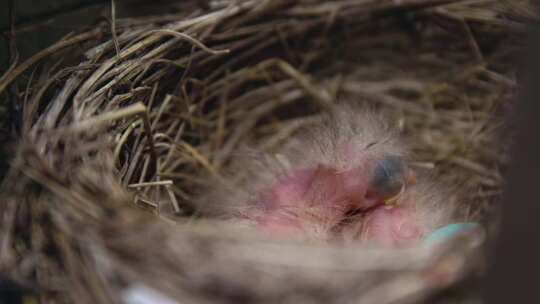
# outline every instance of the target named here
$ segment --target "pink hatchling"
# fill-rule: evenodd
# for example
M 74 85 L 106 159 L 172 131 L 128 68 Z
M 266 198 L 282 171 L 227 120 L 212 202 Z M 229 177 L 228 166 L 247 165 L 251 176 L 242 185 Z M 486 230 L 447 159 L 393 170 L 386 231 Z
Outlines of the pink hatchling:
M 236 173 L 247 171 L 234 187 L 216 191 L 206 199 L 214 204 L 218 203 L 231 217 L 244 219 L 252 228 L 274 236 L 296 236 L 330 241 L 341 240 L 364 242 L 368 245 L 390 247 L 414 245 L 433 230 L 446 224 L 452 212 L 453 201 L 443 194 L 444 190 L 416 174 L 409 165 L 410 153 L 398 135 L 378 113 L 349 106 L 340 106 L 330 115 L 323 118 L 321 122 L 306 129 L 290 139 L 281 149 L 272 153 L 254 153 L 253 160 L 245 162 L 245 158 L 237 160 Z

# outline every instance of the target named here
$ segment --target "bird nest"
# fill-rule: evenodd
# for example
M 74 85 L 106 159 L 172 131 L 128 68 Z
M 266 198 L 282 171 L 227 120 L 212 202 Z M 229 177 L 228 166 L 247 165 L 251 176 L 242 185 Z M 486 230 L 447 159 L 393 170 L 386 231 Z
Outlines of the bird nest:
M 311 0 L 217 1 L 183 1 L 184 10 L 176 14 L 115 20 L 69 36 L 12 69 L 0 79 L 0 92 L 10 85 L 25 88 L 15 98 L 20 106 L 19 132 L 9 170 L 2 187 L 0 264 L 3 272 L 32 288 L 42 303 L 114 303 L 143 297 L 153 303 L 164 297 L 182 302 L 350 303 L 408 303 L 426 300 L 460 301 L 479 292 L 471 280 L 482 274 L 483 257 L 480 243 L 461 239 L 440 246 L 391 250 L 261 239 L 193 212 L 195 198 L 212 181 L 221 179 L 241 146 L 247 143 L 272 152 L 293 134 L 317 121 L 319 113 L 332 109 L 337 101 L 367 105 L 381 110 L 410 143 L 415 159 L 413 166 L 430 172 L 442 183 L 452 186 L 459 201 L 457 219 L 487 221 L 501 192 L 507 144 L 497 136 L 516 90 L 514 57 L 520 50 L 518 39 L 522 27 L 508 17 L 523 11 L 521 1 L 478 0 L 328 1 Z M 20 77 L 31 67 L 35 67 L 27 78 Z M 440 292 L 452 287 L 462 293 Z

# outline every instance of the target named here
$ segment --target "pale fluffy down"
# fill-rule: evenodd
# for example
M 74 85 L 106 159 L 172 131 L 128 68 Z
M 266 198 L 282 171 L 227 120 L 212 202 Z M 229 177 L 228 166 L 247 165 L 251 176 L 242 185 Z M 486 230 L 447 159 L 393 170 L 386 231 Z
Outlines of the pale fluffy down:
M 298 203 L 298 209 L 295 204 L 295 200 L 302 200 L 302 190 L 309 182 L 309 178 L 303 179 L 302 174 L 313 176 L 312 171 L 322 167 L 334 168 L 337 173 L 370 168 L 369 163 L 386 155 L 392 155 L 401 160 L 408 169 L 409 163 L 415 160 L 405 141 L 391 125 L 384 115 L 373 110 L 351 105 L 339 105 L 331 113 L 322 115 L 320 121 L 298 132 L 281 147 L 273 151 L 260 151 L 254 146 L 238 152 L 226 178 L 228 185 L 213 183 L 209 189 L 203 191 L 197 203 L 197 207 L 202 215 L 222 218 L 245 225 L 247 229 L 260 230 L 268 221 L 271 231 L 279 231 L 276 235 L 300 234 L 309 239 L 328 240 L 363 241 L 366 228 L 368 215 L 373 209 L 350 210 L 337 207 L 329 211 L 332 206 L 321 208 L 312 204 Z M 451 222 L 454 213 L 455 199 L 449 189 L 437 183 L 435 175 L 412 168 L 415 174 L 416 182 L 403 188 L 396 197 L 392 198 L 394 202 L 391 207 L 383 206 L 379 208 L 401 208 L 412 211 L 407 214 L 416 220 L 418 232 L 414 238 L 419 240 L 425 235 Z M 269 189 L 291 201 L 287 206 L 276 208 L 267 206 L 262 193 L 267 193 Z M 280 203 L 274 195 L 270 202 L 272 206 Z M 381 209 L 377 213 L 382 214 L 386 212 Z

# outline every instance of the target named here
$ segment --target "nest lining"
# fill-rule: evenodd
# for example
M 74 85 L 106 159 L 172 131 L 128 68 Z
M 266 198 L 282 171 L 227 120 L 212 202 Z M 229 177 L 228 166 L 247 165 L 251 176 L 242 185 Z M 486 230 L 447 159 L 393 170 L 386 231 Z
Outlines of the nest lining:
M 521 28 L 505 18 L 504 12 L 521 7 L 519 1 L 507 1 L 506 6 L 498 1 L 281 1 L 213 1 L 209 10 L 189 8 L 184 15 L 115 20 L 113 36 L 108 24 L 68 37 L 5 74 L 0 80 L 0 92 L 33 64 L 49 55 L 51 60 L 32 73 L 23 96 L 22 125 L 11 170 L 5 180 L 2 237 L 1 268 L 18 279 L 43 287 L 42 302 L 118 302 L 127 287 L 140 283 L 187 302 L 221 301 L 284 302 L 347 302 L 353 300 L 382 303 L 416 301 L 478 269 L 465 262 L 479 261 L 478 249 L 459 244 L 424 259 L 424 252 L 364 252 L 361 258 L 353 254 L 357 248 L 324 248 L 295 244 L 279 245 L 279 252 L 270 244 L 259 241 L 210 221 L 193 222 L 189 216 L 194 195 L 213 178 L 219 180 L 239 147 L 248 141 L 268 151 L 281 144 L 298 129 L 316 121 L 318 113 L 332 108 L 338 99 L 364 103 L 386 110 L 411 143 L 419 161 L 414 165 L 435 172 L 442 182 L 458 185 L 462 219 L 484 219 L 501 192 L 500 167 L 504 165 L 506 153 L 495 136 L 515 88 L 512 40 Z M 294 265 L 301 255 L 318 257 L 318 264 Z M 438 283 L 424 280 L 426 267 Z M 404 291 L 403 282 L 418 282 Z M 389 262 L 404 259 L 406 266 Z M 456 271 L 446 271 L 449 263 Z

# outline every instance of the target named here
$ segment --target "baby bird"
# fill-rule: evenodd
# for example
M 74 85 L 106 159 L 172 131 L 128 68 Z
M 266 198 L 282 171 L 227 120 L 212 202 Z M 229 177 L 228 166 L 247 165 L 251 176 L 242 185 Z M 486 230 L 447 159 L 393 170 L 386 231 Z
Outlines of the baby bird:
M 299 237 L 329 241 L 342 240 L 360 242 L 373 246 L 390 247 L 399 247 L 417 244 L 432 231 L 449 223 L 454 204 L 451 198 L 442 187 L 417 174 L 410 166 L 411 154 L 396 130 L 390 127 L 380 114 L 359 107 L 340 105 L 336 110 L 322 118 L 320 123 L 309 127 L 294 136 L 281 148 L 271 153 L 259 152 L 251 153 L 251 160 L 247 161 L 245 155 L 236 161 L 231 179 L 235 185 L 216 190 L 202 200 L 203 210 L 214 208 L 214 213 L 245 222 L 250 228 L 272 236 Z

